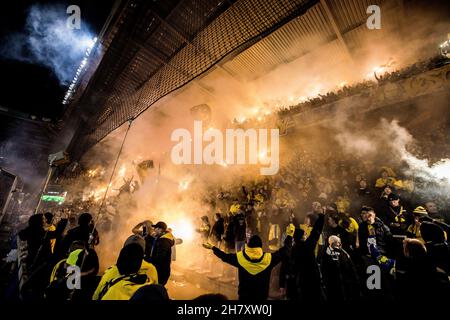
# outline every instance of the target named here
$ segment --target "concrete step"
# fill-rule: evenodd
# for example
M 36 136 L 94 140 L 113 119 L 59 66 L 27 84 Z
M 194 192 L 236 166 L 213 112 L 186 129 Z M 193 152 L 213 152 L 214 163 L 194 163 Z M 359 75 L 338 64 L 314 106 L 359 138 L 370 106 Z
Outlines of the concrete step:
M 222 274 L 210 274 L 205 276 L 207 277 L 207 278 L 211 280 L 217 280 L 221 278 L 222 276 Z
M 172 268 L 179 273 L 183 274 L 185 281 L 192 284 L 197 287 L 205 290 L 212 293 L 222 293 L 230 299 L 237 299 L 237 286 L 235 277 L 228 276 L 223 279 L 223 275 L 216 272 L 212 272 L 209 270 L 197 270 L 200 268 L 192 268 L 192 266 L 188 268 L 184 268 L 179 266 Z M 193 269 L 198 269 L 194 272 Z
M 176 270 L 172 271 L 171 272 L 170 279 L 176 282 L 180 282 L 185 281 L 185 277 L 183 273 L 179 271 L 174 271 Z

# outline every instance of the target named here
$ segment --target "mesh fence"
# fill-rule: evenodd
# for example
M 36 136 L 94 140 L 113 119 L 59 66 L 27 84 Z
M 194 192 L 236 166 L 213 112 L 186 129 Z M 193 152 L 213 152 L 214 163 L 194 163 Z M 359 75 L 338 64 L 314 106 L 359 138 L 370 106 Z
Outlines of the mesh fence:
M 141 0 L 128 3 L 122 10 L 115 35 L 96 72 L 84 94 L 76 103 L 75 109 L 84 114 L 85 120 L 79 128 L 69 148 L 69 152 L 74 159 L 79 159 L 85 152 L 111 132 L 130 119 L 135 118 L 164 96 L 179 88 L 209 69 L 227 55 L 241 51 L 256 41 L 304 12 L 319 1 L 315 0 L 247 0 L 229 1 L 205 0 L 167 1 L 154 2 Z

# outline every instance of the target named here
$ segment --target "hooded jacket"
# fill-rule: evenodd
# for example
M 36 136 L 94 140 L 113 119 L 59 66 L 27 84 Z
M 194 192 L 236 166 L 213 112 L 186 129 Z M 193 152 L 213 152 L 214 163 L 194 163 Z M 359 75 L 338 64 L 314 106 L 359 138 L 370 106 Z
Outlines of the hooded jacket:
M 76 249 L 69 254 L 66 258 L 58 262 L 54 267 L 50 277 L 50 282 L 46 290 L 45 295 L 47 300 L 61 301 L 66 300 L 70 297 L 74 301 L 87 301 L 91 300 L 92 295 L 98 282 L 97 277 L 99 266 L 99 259 L 94 249 Z M 69 269 L 70 266 L 77 266 L 81 268 L 80 288 L 73 291 L 68 288 L 66 283 Z
M 428 222 L 423 222 L 420 227 L 420 231 L 426 247 L 429 256 L 434 265 L 441 269 L 449 275 L 450 275 L 450 246 L 446 240 L 446 235 L 442 228 L 434 223 Z
M 229 221 L 227 225 L 225 230 L 225 234 L 224 238 L 226 245 L 228 249 L 231 249 L 235 247 L 235 240 L 236 236 L 235 231 L 235 221 L 233 216 L 229 216 Z
M 443 301 L 447 301 L 450 291 L 450 284 L 448 276 L 444 271 L 437 269 L 431 260 L 427 257 L 423 259 L 405 259 L 401 267 L 396 267 L 396 285 L 395 287 L 398 299 L 409 301 L 410 294 L 414 292 L 422 295 L 427 301 L 431 301 L 436 303 L 441 300 Z
M 214 241 L 221 241 L 223 235 L 225 230 L 224 224 L 224 220 L 221 216 L 214 224 L 212 228 L 211 235 Z
M 286 281 L 286 286 L 288 298 L 295 300 L 306 300 L 315 302 L 320 301 L 322 297 L 322 293 L 320 281 L 320 274 L 315 254 L 315 250 L 321 234 L 324 224 L 324 215 L 320 214 L 315 222 L 310 234 L 304 241 L 302 238 L 303 234 L 302 230 L 297 229 L 294 235 L 295 243 L 289 251 L 289 257 L 287 260 L 287 265 L 283 266 L 280 273 L 280 283 Z
M 60 245 L 56 244 L 55 253 L 60 257 L 65 256 L 69 249 L 71 244 L 75 241 L 83 241 L 87 246 L 89 243 L 89 239 L 92 232 L 94 238 L 92 244 L 97 246 L 99 243 L 99 238 L 98 231 L 90 225 L 79 225 L 74 228 L 67 231 L 67 233 L 61 241 Z
M 390 249 L 392 237 L 389 227 L 384 224 L 382 220 L 377 217 L 376 216 L 375 223 L 369 226 L 366 221 L 362 223 L 358 231 L 359 240 L 360 244 L 360 248 L 361 254 L 369 254 L 368 245 L 368 240 L 370 236 L 369 233 L 369 229 L 373 230 L 374 236 L 373 236 L 376 242 L 376 245 L 381 254 L 385 255 Z
M 245 241 L 246 237 L 246 220 L 244 215 L 242 212 L 238 212 L 233 218 L 235 222 L 234 225 L 235 230 L 234 232 L 236 241 Z
M 51 239 L 57 239 L 59 243 L 62 234 L 67 224 L 68 219 L 61 219 L 54 230 L 44 230 L 42 219 L 42 214 L 37 214 L 30 217 L 29 224 L 26 228 L 19 232 L 18 237 L 19 235 L 20 240 L 27 242 L 27 256 L 26 261 L 28 268 L 30 271 L 44 263 L 48 263 L 51 256 L 52 256 Z
M 140 285 L 135 285 L 131 283 L 131 281 L 124 279 L 122 284 L 116 283 L 119 285 L 114 284 L 110 289 L 114 287 L 113 291 L 107 295 L 101 296 L 101 294 L 105 287 L 114 282 L 115 279 L 119 279 L 121 275 L 116 265 L 114 265 L 107 269 L 101 279 L 93 295 L 92 300 L 104 300 L 108 299 L 115 300 L 120 300 L 129 299 L 134 293 L 137 290 L 143 285 L 154 284 L 158 284 L 158 274 L 156 268 L 152 264 L 147 262 L 143 259 L 140 269 L 137 274 L 146 275 L 147 279 L 144 284 Z
M 324 251 L 321 258 L 321 269 L 327 298 L 329 302 L 350 301 L 357 299 L 360 295 L 359 282 L 356 269 L 348 253 L 342 249 L 334 249 L 327 247 Z
M 244 250 L 239 252 L 236 254 L 228 254 L 215 247 L 212 248 L 214 254 L 224 262 L 238 268 L 239 287 L 238 292 L 239 300 L 247 300 L 259 301 L 268 299 L 270 280 L 272 269 L 279 263 L 286 252 L 286 246 L 273 253 L 264 253 L 261 247 L 255 248 L 250 248 L 246 245 Z M 288 236 L 285 241 L 291 241 L 292 237 Z
M 170 276 L 171 270 L 171 266 L 172 248 L 175 244 L 175 239 L 171 232 L 165 232 L 162 236 L 158 237 L 153 237 L 149 235 L 146 238 L 146 245 L 145 260 L 151 263 L 155 266 L 158 273 L 159 284 L 164 285 L 166 284 Z
M 406 228 L 413 223 L 413 219 L 411 214 L 407 211 L 405 207 L 401 204 L 396 207 L 391 206 L 388 200 L 385 200 L 380 207 L 380 214 L 379 216 L 383 221 L 390 229 L 393 234 L 406 235 Z

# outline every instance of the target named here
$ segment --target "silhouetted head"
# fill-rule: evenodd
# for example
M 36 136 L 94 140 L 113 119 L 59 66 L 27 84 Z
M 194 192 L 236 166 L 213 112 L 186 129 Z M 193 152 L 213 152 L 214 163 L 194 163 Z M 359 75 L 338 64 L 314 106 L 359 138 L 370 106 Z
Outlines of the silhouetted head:
M 440 243 L 444 242 L 446 238 L 445 237 L 445 233 L 443 229 L 438 225 L 432 222 L 425 221 L 421 223 L 420 228 L 420 232 L 422 237 L 425 242 Z
M 250 248 L 262 248 L 262 242 L 261 238 L 257 235 L 253 235 L 249 240 L 247 246 Z
M 144 250 L 138 243 L 132 243 L 122 248 L 120 252 L 116 265 L 120 274 L 123 275 L 133 274 L 138 272 L 141 266 L 144 255 Z
M 130 235 L 132 236 L 128 237 L 124 244 L 124 247 L 130 244 L 134 244 L 132 243 L 138 244 L 141 246 L 144 251 L 145 251 L 145 247 L 146 245 L 145 240 L 142 236 L 138 235 Z
M 54 216 L 51 212 L 45 212 L 44 215 L 45 223 L 50 224 L 51 224 Z
M 43 227 L 43 214 L 35 214 L 31 216 L 28 221 L 28 225 L 30 228 L 31 229 L 38 229 Z
M 403 245 L 404 253 L 405 257 L 416 260 L 422 260 L 426 258 L 427 256 L 427 251 L 425 246 L 420 240 L 416 239 L 409 239 L 409 238 L 404 240 Z
M 92 220 L 92 215 L 89 213 L 83 213 L 79 216 L 78 220 L 78 224 L 79 226 L 83 226 L 85 227 L 89 226 L 89 225 Z

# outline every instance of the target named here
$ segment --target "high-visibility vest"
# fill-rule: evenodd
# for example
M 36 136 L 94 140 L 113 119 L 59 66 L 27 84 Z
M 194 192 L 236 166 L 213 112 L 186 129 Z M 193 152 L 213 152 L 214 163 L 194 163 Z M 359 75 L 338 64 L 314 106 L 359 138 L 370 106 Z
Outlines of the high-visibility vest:
M 92 300 L 98 300 L 102 299 L 99 294 L 104 290 L 104 286 L 105 287 L 115 279 L 117 279 L 121 276 L 116 265 L 114 265 L 107 269 L 101 279 L 93 295 Z M 143 259 L 140 270 L 139 269 L 138 274 L 143 274 L 147 276 L 147 280 L 146 284 L 158 284 L 158 276 L 157 271 L 153 264 L 152 264 L 144 260 Z

